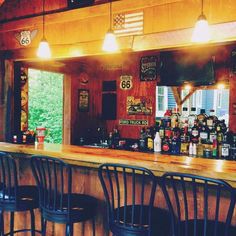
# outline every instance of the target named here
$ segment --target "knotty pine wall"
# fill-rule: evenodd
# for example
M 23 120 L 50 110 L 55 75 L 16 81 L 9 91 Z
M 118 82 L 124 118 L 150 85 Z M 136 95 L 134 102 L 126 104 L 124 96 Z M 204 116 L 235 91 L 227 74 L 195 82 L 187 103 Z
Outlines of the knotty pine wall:
M 119 120 L 122 119 L 143 120 L 147 120 L 149 125 L 150 126 L 154 125 L 155 119 L 155 98 L 156 81 L 141 82 L 139 72 L 140 58 L 145 55 L 154 55 L 155 53 L 147 53 L 129 53 L 106 56 L 102 56 L 96 59 L 92 58 L 85 61 L 86 67 L 81 74 L 74 75 L 72 82 L 72 128 L 72 142 L 77 143 L 78 136 L 86 134 L 88 128 L 105 127 L 108 132 L 113 130 L 113 128 L 118 127 L 122 138 L 138 138 L 140 132 L 141 126 L 127 126 L 119 125 Z M 117 90 L 116 89 L 117 99 L 117 120 L 104 120 L 101 118 L 102 106 L 102 81 L 116 80 Z M 132 96 L 137 97 L 142 96 L 149 97 L 152 101 L 152 115 L 128 115 L 126 110 L 127 96 Z M 77 108 L 78 106 L 78 89 L 88 89 L 90 95 L 89 108 L 89 112 L 79 112 Z M 120 75 L 131 75 L 133 78 L 133 88 L 125 91 L 120 89 Z M 81 84 L 81 76 L 84 76 L 84 70 L 88 77 L 88 82 L 85 86 Z
M 120 119 L 143 120 L 148 120 L 148 126 L 151 126 L 155 124 L 156 98 L 156 89 L 157 81 L 150 81 L 144 82 L 140 81 L 140 60 L 142 56 L 155 56 L 159 57 L 160 51 L 150 51 L 146 52 L 126 53 L 121 54 L 96 57 L 90 57 L 81 60 L 84 64 L 82 69 L 72 76 L 71 96 L 72 105 L 71 109 L 72 113 L 72 120 L 71 124 L 72 130 L 72 143 L 78 143 L 78 136 L 84 136 L 89 128 L 104 127 L 109 133 L 114 127 L 118 127 L 122 137 L 127 138 L 139 138 L 141 128 L 146 126 L 118 125 Z M 207 47 L 198 48 L 204 52 L 210 49 L 215 58 L 215 78 L 217 82 L 222 81 L 228 84 L 230 83 L 230 102 L 229 106 L 230 116 L 230 129 L 235 132 L 236 131 L 235 118 L 233 107 L 234 102 L 236 102 L 236 90 L 235 75 L 231 70 L 232 63 L 231 58 L 231 53 L 234 48 L 236 48 L 236 45 L 222 45 L 209 48 Z M 117 90 L 117 120 L 104 120 L 101 118 L 102 108 L 102 81 L 116 80 Z M 152 115 L 127 115 L 127 96 L 132 96 L 136 97 L 141 96 L 150 97 L 152 104 Z M 78 89 L 88 89 L 90 94 L 89 101 L 89 112 L 78 112 Z M 120 89 L 120 75 L 131 75 L 133 78 L 133 89 L 124 91 Z M 86 74 L 88 78 L 88 83 L 85 85 L 80 81 Z M 185 49 L 185 53 L 189 50 Z

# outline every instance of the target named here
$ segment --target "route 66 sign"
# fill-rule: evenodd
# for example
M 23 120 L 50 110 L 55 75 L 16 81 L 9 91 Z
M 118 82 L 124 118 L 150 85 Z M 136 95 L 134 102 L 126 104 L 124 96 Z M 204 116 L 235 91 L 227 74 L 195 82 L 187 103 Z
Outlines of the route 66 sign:
M 32 39 L 36 36 L 37 32 L 37 30 L 30 31 L 28 30 L 24 30 L 20 32 L 15 35 L 17 40 L 19 41 L 20 45 L 25 46 L 29 46 L 27 45 L 31 44 Z
M 123 75 L 121 76 L 120 77 L 120 89 L 125 90 L 130 90 L 133 86 L 132 80 L 132 76 L 127 75 Z

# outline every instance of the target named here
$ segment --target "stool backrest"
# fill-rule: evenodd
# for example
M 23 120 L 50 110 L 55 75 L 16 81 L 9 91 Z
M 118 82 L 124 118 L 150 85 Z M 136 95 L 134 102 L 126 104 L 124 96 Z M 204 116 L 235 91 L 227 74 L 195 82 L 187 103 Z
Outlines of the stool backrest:
M 71 209 L 70 202 L 71 193 L 72 177 L 72 173 L 71 166 L 63 161 L 56 158 L 49 157 L 45 156 L 35 155 L 31 157 L 31 165 L 34 176 L 38 187 L 39 193 L 39 200 L 40 208 L 47 212 L 54 213 L 56 214 L 57 212 L 66 213 Z
M 151 171 L 147 169 L 140 167 L 118 164 L 104 164 L 99 167 L 98 172 L 99 176 L 105 196 L 108 209 L 108 219 L 110 227 L 115 224 L 119 225 L 120 228 L 131 228 L 134 230 L 143 230 L 150 231 L 151 213 L 153 205 L 155 192 L 156 188 L 156 181 L 155 177 Z
M 2 152 L 0 152 L 0 204 L 3 205 L 7 203 L 13 204 L 17 204 L 18 188 L 17 172 L 15 160 L 9 154 Z
M 197 236 L 220 235 L 218 236 L 228 235 L 229 228 L 231 222 L 235 204 L 235 193 L 233 188 L 229 184 L 222 180 L 203 177 L 195 175 L 178 173 L 165 173 L 161 179 L 163 191 L 171 214 L 173 236 Z

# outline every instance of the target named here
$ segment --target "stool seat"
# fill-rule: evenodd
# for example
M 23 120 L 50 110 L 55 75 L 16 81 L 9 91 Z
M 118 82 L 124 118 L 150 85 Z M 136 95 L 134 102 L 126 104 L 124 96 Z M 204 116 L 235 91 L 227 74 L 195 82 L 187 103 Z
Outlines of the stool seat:
M 39 196 L 37 187 L 33 185 L 18 185 L 18 177 L 15 159 L 10 155 L 4 152 L 0 152 L 0 235 L 13 235 L 17 233 L 24 232 L 31 232 L 31 236 L 35 236 L 35 232 L 41 233 L 41 231 L 35 229 L 35 222 L 34 209 L 39 207 Z M 23 211 L 29 211 L 30 215 L 30 228 L 17 229 L 16 231 L 14 228 L 14 216 L 15 212 L 21 212 Z M 10 217 L 9 232 L 5 234 L 4 225 L 4 215 L 5 211 L 10 213 Z
M 13 197 L 6 194 L 4 196 L 3 190 L 0 190 L 0 209 L 3 211 L 26 211 L 31 209 L 35 209 L 39 207 L 38 191 L 37 186 L 23 185 L 22 186 L 18 186 L 17 193 L 16 198 L 17 196 L 17 201 Z M 10 188 L 12 189 L 4 190 L 7 192 L 13 192 L 15 188 Z M 3 201 L 3 195 L 5 199 Z
M 204 220 L 202 219 L 200 220 L 196 220 L 196 235 L 199 236 L 204 236 Z M 207 223 L 206 235 L 213 235 L 215 225 L 215 221 L 208 220 Z M 224 222 L 218 222 L 217 229 L 217 234 L 222 236 L 225 234 L 225 230 L 226 226 Z M 194 236 L 194 220 L 188 220 L 188 236 Z M 236 234 L 236 227 L 230 226 L 228 230 L 228 236 L 235 236 Z M 180 223 L 180 235 L 184 235 L 185 227 L 185 223 L 186 222 L 182 221 Z
M 37 185 L 39 193 L 39 203 L 41 212 L 42 222 L 42 235 L 45 236 L 47 235 L 46 227 L 47 225 L 47 221 L 53 222 L 55 223 L 66 224 L 66 230 L 65 235 L 69 236 L 73 236 L 73 224 L 78 222 L 82 222 L 88 220 L 92 220 L 93 236 L 95 236 L 95 215 L 96 211 L 97 201 L 94 197 L 84 194 L 74 193 L 72 189 L 72 181 L 76 178 L 72 178 L 73 166 L 57 158 L 39 155 L 33 155 L 31 159 L 31 165 L 32 169 Z M 79 183 L 79 177 L 78 179 L 78 185 Z
M 147 235 L 149 224 L 149 220 L 148 216 L 149 212 L 149 206 L 136 205 L 134 206 L 131 205 L 126 207 L 126 222 L 125 226 L 123 225 L 124 221 L 123 217 L 125 208 L 123 207 L 114 210 L 114 215 L 116 215 L 120 214 L 119 221 L 112 222 L 110 223 L 110 227 L 111 231 L 120 236 L 127 236 L 138 235 L 142 236 L 143 235 Z M 155 207 L 152 207 L 151 212 L 151 226 L 152 224 L 151 236 L 166 236 L 170 235 L 170 216 L 168 211 L 167 210 Z M 143 218 L 142 225 L 140 225 L 140 218 L 141 214 Z M 135 213 L 133 217 L 133 224 L 132 221 L 132 209 Z
M 53 221 L 59 223 L 63 223 L 63 224 L 80 222 L 85 221 L 90 219 L 94 216 L 97 203 L 97 201 L 94 197 L 84 194 L 79 194 L 73 193 L 69 196 L 69 200 L 67 194 L 63 195 L 62 200 L 62 210 L 54 211 L 49 209 L 42 206 L 41 209 L 42 214 L 44 219 L 49 221 Z M 70 207 L 69 213 L 70 217 L 68 217 L 68 208 L 67 210 L 68 201 L 70 201 Z M 60 208 L 57 204 L 55 208 Z M 59 195 L 58 198 L 60 197 Z

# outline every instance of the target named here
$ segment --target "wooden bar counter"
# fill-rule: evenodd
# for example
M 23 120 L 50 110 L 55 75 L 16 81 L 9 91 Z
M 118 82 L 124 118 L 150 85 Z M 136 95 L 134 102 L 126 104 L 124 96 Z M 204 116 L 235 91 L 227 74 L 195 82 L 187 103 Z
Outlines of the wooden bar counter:
M 98 214 L 96 218 L 96 236 L 102 236 L 109 235 L 106 223 L 106 210 L 103 192 L 97 174 L 97 168 L 100 164 L 108 162 L 111 163 L 119 163 L 142 166 L 152 170 L 156 176 L 160 176 L 165 172 L 169 171 L 174 172 L 181 172 L 195 174 L 215 178 L 219 178 L 225 180 L 236 188 L 236 162 L 232 161 L 207 159 L 201 158 L 195 158 L 184 156 L 163 155 L 161 154 L 135 152 L 119 150 L 114 150 L 102 148 L 84 147 L 69 145 L 49 144 L 37 145 L 25 145 L 0 142 L 0 151 L 10 152 L 16 158 L 18 163 L 20 183 L 26 184 L 34 184 L 29 163 L 29 157 L 34 154 L 45 155 L 59 158 L 76 166 L 73 173 L 73 191 L 89 194 L 97 198 L 99 202 L 98 207 Z M 91 228 L 91 222 L 77 223 L 74 227 L 75 235 L 82 236 L 87 236 L 92 235 Z M 49 222 L 47 236 L 59 236 L 64 235 L 64 226 L 51 224 Z M 161 191 L 158 191 L 156 201 L 161 208 L 167 208 Z M 24 215 L 16 226 L 22 227 L 28 223 L 29 216 L 24 213 L 18 213 Z M 40 229 L 39 213 L 35 216 L 37 220 L 36 225 Z

